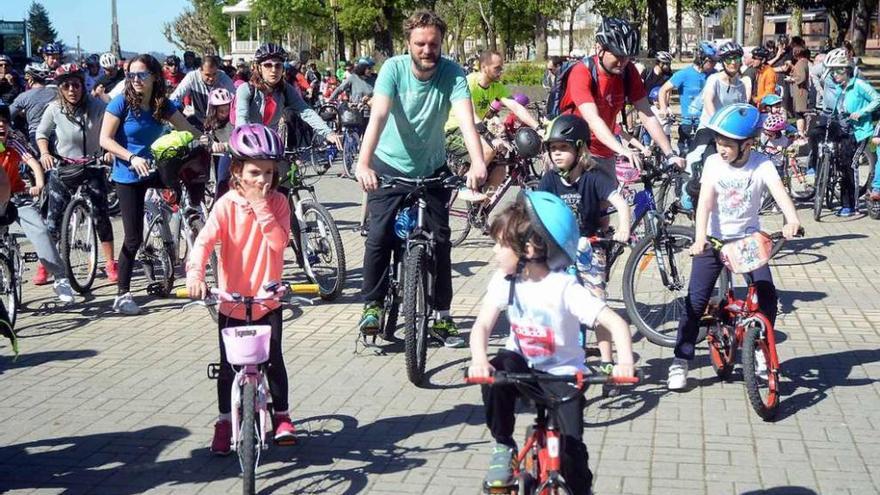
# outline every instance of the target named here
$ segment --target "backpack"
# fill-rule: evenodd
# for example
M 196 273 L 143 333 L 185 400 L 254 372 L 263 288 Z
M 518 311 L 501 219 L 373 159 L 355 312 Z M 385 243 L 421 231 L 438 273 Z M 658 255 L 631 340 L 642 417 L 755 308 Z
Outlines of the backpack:
M 568 62 L 564 64 L 549 94 L 545 113 L 548 118 L 552 119 L 565 112 L 573 110 L 575 107 L 572 103 L 565 108 L 561 108 L 561 102 L 566 92 L 568 80 L 571 70 L 577 63 L 584 63 L 590 71 L 591 77 L 591 92 L 595 97 L 598 93 L 598 74 L 595 60 L 591 55 L 582 59 Z M 631 103 L 627 95 L 630 93 L 629 74 L 628 65 L 623 73 L 624 94 L 627 102 Z
M 233 97 L 230 106 L 229 122 L 235 127 L 237 118 L 236 112 L 237 104 L 237 91 L 233 93 Z M 254 102 L 257 90 L 250 82 L 246 82 L 250 90 L 250 95 L 249 107 Z M 287 86 L 290 84 L 285 81 L 284 83 L 283 100 L 283 104 L 281 108 L 283 109 L 288 107 Z

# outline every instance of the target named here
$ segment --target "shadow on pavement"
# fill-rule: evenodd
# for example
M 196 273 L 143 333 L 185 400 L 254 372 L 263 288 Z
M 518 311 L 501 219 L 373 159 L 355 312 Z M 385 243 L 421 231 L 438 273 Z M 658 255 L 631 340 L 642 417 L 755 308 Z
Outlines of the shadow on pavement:
M 22 343 L 20 346 L 21 353 L 15 361 L 11 357 L 5 356 L 0 357 L 0 374 L 7 370 L 34 367 L 53 362 L 63 361 L 78 360 L 93 357 L 99 354 L 97 350 L 73 350 L 57 351 L 29 352 L 26 344 Z M 3 344 L 8 340 L 2 339 Z
M 781 365 L 783 376 L 789 380 L 782 380 L 781 391 L 783 398 L 775 421 L 782 420 L 802 410 L 812 407 L 828 397 L 828 391 L 836 387 L 866 386 L 875 383 L 877 379 L 867 378 L 848 378 L 855 367 L 880 361 L 880 349 L 867 350 L 859 349 L 814 356 L 805 356 L 784 361 Z
M 778 290 L 777 293 L 780 306 L 779 314 L 787 314 L 795 312 L 799 306 L 795 305 L 795 302 L 810 303 L 822 300 L 828 296 L 827 292 L 813 291 L 804 291 Z
M 819 495 L 813 490 L 808 488 L 795 486 L 782 486 L 746 492 L 743 492 L 739 495 Z

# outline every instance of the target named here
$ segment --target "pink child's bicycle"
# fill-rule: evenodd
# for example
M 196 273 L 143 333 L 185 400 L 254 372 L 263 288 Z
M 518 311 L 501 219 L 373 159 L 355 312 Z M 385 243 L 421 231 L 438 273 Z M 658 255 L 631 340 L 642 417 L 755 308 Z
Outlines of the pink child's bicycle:
M 194 305 L 212 306 L 224 302 L 244 305 L 246 310 L 245 326 L 224 328 L 221 333 L 228 361 L 236 372 L 231 390 L 232 402 L 232 448 L 237 451 L 243 475 L 243 494 L 255 494 L 255 472 L 262 450 L 268 449 L 273 428 L 272 422 L 271 397 L 265 371 L 265 363 L 269 360 L 271 325 L 252 325 L 252 308 L 270 301 L 281 302 L 285 294 L 320 295 L 320 287 L 316 284 L 283 284 L 279 282 L 271 282 L 264 287 L 264 297 L 243 296 L 237 293 L 230 293 L 214 288 L 210 290 L 210 296 L 204 300 L 189 303 L 184 308 Z M 214 380 L 220 375 L 220 364 L 209 364 L 208 374 Z M 177 298 L 190 298 L 187 289 L 181 289 L 176 292 Z M 292 297 L 288 300 L 311 303 L 310 300 L 299 297 Z

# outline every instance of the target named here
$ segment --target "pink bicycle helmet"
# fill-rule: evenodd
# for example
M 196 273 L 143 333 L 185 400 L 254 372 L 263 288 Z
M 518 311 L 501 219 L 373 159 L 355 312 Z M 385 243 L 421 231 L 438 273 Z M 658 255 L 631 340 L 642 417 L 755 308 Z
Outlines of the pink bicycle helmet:
M 786 119 L 782 115 L 778 114 L 768 114 L 764 121 L 763 125 L 763 129 L 770 132 L 782 131 L 786 129 L 788 125 Z
M 272 129 L 260 124 L 246 124 L 233 129 L 229 141 L 229 146 L 233 157 L 240 160 L 248 159 L 261 160 L 282 160 L 284 155 L 284 149 L 280 136 Z
M 231 92 L 224 88 L 216 88 L 210 92 L 209 97 L 209 105 L 216 106 L 228 104 L 232 103 L 233 96 Z

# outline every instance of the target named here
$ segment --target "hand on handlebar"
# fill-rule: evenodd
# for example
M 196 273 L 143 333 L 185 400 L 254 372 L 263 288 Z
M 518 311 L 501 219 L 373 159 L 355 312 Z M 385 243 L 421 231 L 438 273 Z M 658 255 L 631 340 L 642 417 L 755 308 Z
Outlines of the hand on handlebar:
M 673 165 L 680 170 L 684 170 L 686 167 L 686 162 L 684 158 L 678 156 L 674 156 L 674 157 L 668 159 L 668 162 Z
M 186 286 L 189 293 L 190 298 L 200 300 L 205 299 L 208 293 L 208 289 L 206 283 L 202 280 L 195 281 L 187 280 Z
M 486 362 L 478 363 L 474 362 L 468 367 L 467 376 L 470 378 L 487 378 L 493 375 L 495 370 L 488 361 L 484 361 Z
M 630 363 L 619 363 L 614 365 L 612 373 L 612 376 L 616 378 L 630 378 L 636 376 L 635 368 L 634 364 Z
M 376 190 L 378 186 L 378 177 L 374 170 L 368 165 L 362 166 L 358 164 L 355 175 L 364 192 L 371 192 Z
M 783 235 L 786 240 L 791 240 L 796 237 L 802 236 L 803 234 L 800 223 L 796 221 L 795 222 L 784 224 L 782 231 Z
M 150 166 L 146 159 L 140 156 L 136 156 L 131 159 L 130 164 L 130 168 L 136 172 L 138 176 L 143 177 L 147 177 L 150 173 Z
M 641 171 L 642 169 L 642 160 L 640 152 L 631 149 L 627 147 L 624 147 L 624 151 L 620 154 L 625 158 L 637 169 Z
M 469 169 L 466 175 L 466 183 L 468 188 L 475 191 L 480 187 L 487 177 L 487 168 L 485 163 L 481 162 L 472 164 Z
M 695 239 L 695 242 L 691 246 L 689 250 L 691 256 L 697 256 L 703 253 L 706 247 L 707 241 L 705 237 Z
M 336 132 L 332 132 L 325 137 L 327 142 L 335 145 L 338 149 L 342 150 L 343 146 L 342 140 L 339 134 L 335 133 Z
M 614 232 L 613 236 L 613 240 L 620 243 L 627 244 L 629 243 L 631 235 L 630 228 L 629 230 L 628 226 Z
M 42 154 L 39 159 L 41 165 L 45 172 L 55 168 L 56 158 L 50 154 Z

